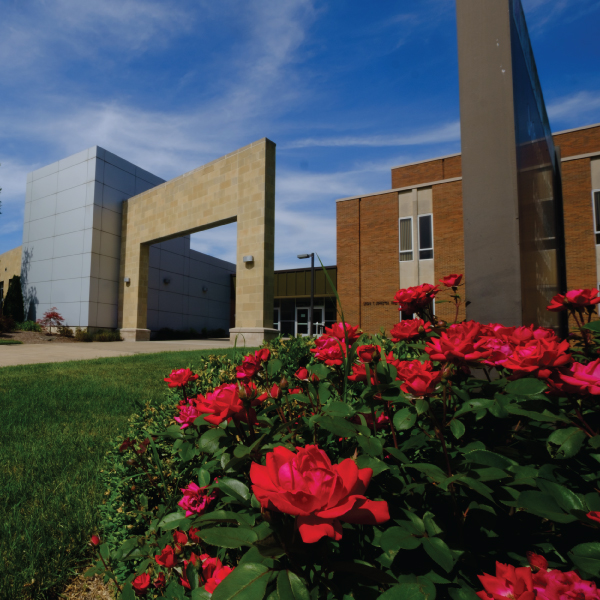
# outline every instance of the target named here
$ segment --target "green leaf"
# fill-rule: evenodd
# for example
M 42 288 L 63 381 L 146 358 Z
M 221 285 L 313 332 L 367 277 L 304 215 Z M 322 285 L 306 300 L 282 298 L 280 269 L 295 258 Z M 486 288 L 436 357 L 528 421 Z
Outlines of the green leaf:
M 403 527 L 395 526 L 387 529 L 381 536 L 380 543 L 382 550 L 387 551 L 397 551 L 402 549 L 411 550 L 419 547 L 422 542 L 422 538 L 415 537 L 415 535 Z
M 452 600 L 479 600 L 479 598 L 473 589 L 468 586 L 464 585 L 460 588 L 448 588 L 448 592 Z
M 492 405 L 494 401 L 490 399 L 474 399 L 466 402 L 454 413 L 454 417 L 456 417 L 469 412 L 477 412 L 482 410 L 487 409 Z
M 371 566 L 363 561 L 356 560 L 354 561 L 342 561 L 331 563 L 331 570 L 335 572 L 349 573 L 363 578 L 367 578 L 382 584 L 393 584 L 397 583 L 397 579 L 375 567 Z
M 426 463 L 414 463 L 405 465 L 405 468 L 412 468 L 416 469 L 432 479 L 434 481 L 438 483 L 446 479 L 447 475 L 438 467 L 432 464 Z
M 275 358 L 268 361 L 267 366 L 267 372 L 270 378 L 274 376 L 279 372 L 281 368 L 283 363 L 280 359 Z
M 219 439 L 227 434 L 221 429 L 215 428 L 217 429 L 211 429 L 204 433 L 200 438 L 199 443 L 199 447 L 201 451 L 211 455 L 215 453 L 219 448 Z
M 435 523 L 433 519 L 434 515 L 430 512 L 426 512 L 423 517 L 423 522 L 425 526 L 428 536 L 433 537 L 438 535 L 442 533 L 442 529 Z
M 357 433 L 355 426 L 344 419 L 339 417 L 322 417 L 316 420 L 320 426 L 330 432 L 341 437 L 355 437 Z
M 523 378 L 510 382 L 505 388 L 508 393 L 520 396 L 531 396 L 543 393 L 547 388 L 546 384 L 540 380 L 535 378 Z
M 518 464 L 517 463 L 499 454 L 486 450 L 478 449 L 464 454 L 464 458 L 465 462 L 473 462 L 484 466 L 495 467 L 499 469 L 507 469 L 514 465 Z
M 329 415 L 333 417 L 345 417 L 354 415 L 354 411 L 349 405 L 344 402 L 334 401 L 323 407 L 323 413 Z
M 589 512 L 583 501 L 579 496 L 564 486 L 557 483 L 539 478 L 536 482 L 541 491 L 552 496 L 560 507 L 566 512 L 576 511 Z
M 578 520 L 577 517 L 567 514 L 563 511 L 553 497 L 549 494 L 535 491 L 528 490 L 521 493 L 517 499 L 517 504 L 520 508 L 540 517 L 561 523 L 568 523 Z
M 205 469 L 201 468 L 196 471 L 198 480 L 198 484 L 200 487 L 204 487 L 208 486 L 211 482 L 211 474 Z
M 203 588 L 197 588 L 192 592 L 191 596 L 192 600 L 210 600 L 212 596 L 209 592 L 208 592 L 202 587 Z
M 420 415 L 426 413 L 429 409 L 429 402 L 423 399 L 419 399 L 415 401 L 415 407 L 418 415 Z
M 465 431 L 465 427 L 463 423 L 458 419 L 454 418 L 450 423 L 450 428 L 452 432 L 456 439 L 460 439 L 464 435 Z
M 585 433 L 576 427 L 568 427 L 568 428 L 556 430 L 548 437 L 547 446 L 548 451 L 553 458 L 562 459 L 572 458 L 578 453 L 586 437 Z
M 250 546 L 257 541 L 258 535 L 252 529 L 245 527 L 213 527 L 203 529 L 197 534 L 207 543 L 214 546 L 228 548 L 238 548 L 245 545 Z
M 594 449 L 596 449 L 600 448 L 600 435 L 597 435 L 592 438 L 588 439 L 588 442 L 590 446 Z
M 183 443 L 181 448 L 180 455 L 182 461 L 187 462 L 191 459 L 198 454 L 198 452 L 194 445 L 187 441 Z
M 310 600 L 310 594 L 303 581 L 294 573 L 288 570 L 285 570 L 280 572 L 277 578 L 277 592 L 280 600 Z
M 378 438 L 371 437 L 367 437 L 360 435 L 362 436 L 358 436 L 358 443 L 362 450 L 366 453 L 374 457 L 382 455 L 383 446 L 381 442 Z
M 256 563 L 246 563 L 239 566 L 219 584 L 212 596 L 212 600 L 260 600 L 264 597 L 269 579 L 270 571 L 265 565 Z
M 413 512 L 406 509 L 403 509 L 404 514 L 410 519 L 410 523 L 404 522 L 403 527 L 408 530 L 419 535 L 423 535 L 426 530 L 425 526 L 424 521 L 420 518 Z
M 389 470 L 389 466 L 384 462 L 376 458 L 362 454 L 357 457 L 356 462 L 359 469 L 366 468 L 371 468 L 373 471 L 373 477 L 374 477 L 383 472 Z
M 136 596 L 131 584 L 132 583 L 129 583 L 125 584 L 119 597 L 119 600 L 135 600 Z
M 377 600 L 435 600 L 435 586 L 429 582 L 429 585 L 424 581 L 420 583 L 402 583 L 391 588 L 378 597 Z M 425 578 L 418 578 L 424 580 Z
M 593 322 L 586 324 L 583 328 L 596 332 L 600 332 L 600 321 L 593 321 Z
M 442 539 L 435 537 L 431 538 L 423 538 L 423 547 L 429 556 L 447 572 L 451 572 L 454 566 L 454 558 L 450 549 Z
M 242 482 L 232 478 L 222 477 L 217 480 L 217 484 L 220 489 L 227 494 L 237 499 L 245 504 L 249 504 L 251 494 L 249 488 Z
M 393 419 L 393 423 L 395 428 L 400 431 L 405 430 L 412 428 L 416 421 L 417 417 L 416 413 L 410 407 L 406 407 L 396 412 Z
M 307 369 L 311 375 L 312 374 L 316 375 L 321 381 L 327 378 L 331 370 L 324 365 L 325 364 L 319 363 L 315 363 L 315 364 L 307 366 Z
M 173 529 L 179 526 L 179 522 L 185 520 L 186 518 L 184 514 L 178 511 L 169 514 L 162 518 L 158 524 L 159 528 L 167 530 Z M 168 526 L 173 523 L 177 523 L 172 527 Z
M 234 449 L 233 453 L 234 457 L 238 458 L 242 458 L 249 455 L 251 451 L 249 447 L 245 446 L 246 445 L 238 444 Z
M 600 577 L 600 542 L 590 542 L 577 545 L 568 553 L 576 566 L 595 577 Z

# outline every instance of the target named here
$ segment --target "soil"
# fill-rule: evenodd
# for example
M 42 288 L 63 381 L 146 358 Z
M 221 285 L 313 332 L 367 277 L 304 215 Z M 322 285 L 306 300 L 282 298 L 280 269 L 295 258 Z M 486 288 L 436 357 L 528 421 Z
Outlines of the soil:
M 74 579 L 60 595 L 60 597 L 69 600 L 111 600 L 115 597 L 110 591 L 115 589 L 112 583 L 104 584 L 102 579 L 99 575 L 89 578 L 80 575 Z
M 15 332 L 4 334 L 0 334 L 0 339 L 12 339 L 20 341 L 24 344 L 72 343 L 82 343 L 72 338 L 63 337 L 56 334 L 47 334 L 42 332 L 24 331 Z

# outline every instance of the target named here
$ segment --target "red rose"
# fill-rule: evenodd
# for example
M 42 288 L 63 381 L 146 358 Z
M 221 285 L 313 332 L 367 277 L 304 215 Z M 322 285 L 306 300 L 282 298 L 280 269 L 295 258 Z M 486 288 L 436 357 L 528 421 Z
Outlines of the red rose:
M 160 565 L 168 568 L 172 568 L 176 563 L 176 559 L 173 548 L 168 544 L 162 551 L 160 555 L 155 555 L 156 562 Z
M 470 363 L 482 360 L 490 356 L 492 351 L 485 347 L 486 339 L 480 337 L 481 325 L 473 321 L 469 321 L 458 325 L 451 325 L 446 332 L 442 332 L 439 338 L 432 338 L 426 346 L 425 350 L 430 356 L 431 360 L 443 362 L 449 362 L 464 366 Z
M 600 596 L 599 591 L 594 582 L 582 580 L 577 573 L 572 571 L 568 572 L 562 572 L 556 569 L 548 570 L 541 569 L 533 574 L 533 583 L 539 600 L 553 600 L 574 599 L 597 600 Z
M 362 362 L 366 363 L 370 363 L 374 361 L 374 360 L 378 360 L 381 355 L 381 347 L 374 345 L 364 345 L 358 347 L 356 351 L 358 356 Z
M 297 523 L 302 540 L 306 543 L 316 542 L 325 536 L 338 540 L 342 537 L 341 521 L 357 524 L 373 525 L 385 522 L 390 519 L 387 502 L 368 500 L 364 495 L 372 475 L 372 468 L 359 469 L 353 459 L 346 459 L 334 466 L 325 452 L 314 445 L 308 445 L 294 453 L 282 446 L 277 447 L 266 455 L 266 467 L 253 462 L 250 471 L 253 492 L 263 507 L 299 517 Z
M 208 579 L 204 587 L 207 592 L 211 594 L 213 593 L 217 587 L 234 569 L 228 566 L 222 566 L 214 571 L 213 576 Z
M 256 351 L 255 352 L 255 358 L 261 362 L 264 362 L 268 360 L 270 356 L 270 350 L 267 348 L 263 348 Z
M 586 365 L 574 362 L 571 366 L 569 370 L 561 371 L 560 375 L 560 379 L 574 389 L 570 392 L 576 391 L 583 395 L 600 395 L 600 359 L 598 359 Z
M 548 561 L 542 556 L 530 551 L 529 550 L 526 554 L 529 563 L 532 569 L 538 570 L 540 569 L 547 570 L 548 566 Z
M 463 276 L 462 274 L 452 274 L 444 277 L 439 281 L 447 287 L 455 287 L 459 286 L 462 280 Z
M 431 322 L 425 322 L 421 319 L 410 319 L 408 320 L 404 320 L 394 325 L 390 332 L 394 343 L 417 337 L 424 333 L 429 333 L 432 329 Z
M 199 543 L 200 542 L 200 538 L 197 534 L 200 529 L 195 527 L 193 527 L 189 529 L 188 534 L 190 540 L 195 543 Z
M 118 450 L 122 453 L 123 452 L 129 448 L 134 446 L 136 442 L 136 440 L 134 439 L 126 438 L 120 446 Z
M 141 595 L 146 593 L 150 585 L 151 581 L 150 574 L 145 573 L 140 575 L 133 580 L 132 585 L 136 595 Z
M 197 408 L 200 413 L 205 415 L 204 420 L 214 425 L 218 425 L 225 420 L 230 421 L 232 417 L 245 409 L 242 401 L 239 396 L 239 390 L 237 384 L 222 384 L 216 388 L 213 392 L 208 393 L 205 397 L 199 394 L 195 402 Z
M 439 286 L 435 286 L 428 284 L 422 284 L 422 285 L 399 290 L 396 294 L 393 302 L 399 305 L 399 310 L 403 312 L 414 313 L 429 306 L 433 299 L 439 291 Z
M 175 387 L 181 387 L 185 386 L 188 382 L 198 380 L 198 375 L 194 375 L 190 369 L 180 369 L 172 371 L 169 377 L 164 379 L 164 381 L 168 382 L 168 387 L 172 388 Z
M 303 367 L 301 367 L 296 371 L 295 376 L 299 379 L 305 381 L 307 381 L 309 377 L 309 374 L 307 369 Z
M 315 358 L 330 366 L 341 366 L 346 355 L 346 345 L 341 342 L 337 338 L 320 336 L 316 341 L 317 347 L 310 350 L 310 352 L 315 354 Z
M 186 544 L 188 540 L 188 539 L 187 535 L 183 532 L 179 531 L 175 531 L 173 534 L 174 543 L 175 543 L 182 546 Z
M 342 324 L 338 322 L 333 324 L 330 328 L 326 327 L 325 330 L 325 335 L 331 337 L 338 339 L 344 343 L 347 335 L 349 345 L 351 345 L 359 338 L 361 334 L 357 326 L 354 327 L 347 323 Z
M 600 523 L 600 511 L 589 511 L 586 516 L 590 519 Z
M 429 361 L 422 363 L 417 359 L 412 361 L 403 361 L 398 364 L 397 368 L 398 374 L 397 379 L 404 382 L 400 387 L 406 393 L 416 397 L 420 397 L 433 394 L 437 385 L 441 379 L 442 375 L 442 371 L 434 371 L 432 363 Z
M 503 367 L 512 370 L 516 377 L 521 377 L 530 374 L 539 378 L 544 379 L 548 378 L 551 374 L 553 369 L 562 367 L 572 362 L 572 357 L 565 352 L 569 349 L 569 342 L 565 340 L 561 342 L 556 339 L 542 339 L 540 340 L 533 340 L 524 345 L 517 347 L 509 358 L 503 363 Z
M 186 517 L 196 514 L 200 515 L 204 513 L 209 504 L 216 498 L 216 490 L 209 494 L 208 491 L 208 486 L 200 487 L 196 484 L 192 482 L 185 488 L 182 488 L 183 496 L 181 500 L 177 503 L 186 511 Z
M 579 289 L 568 291 L 565 295 L 559 294 L 553 297 L 550 304 L 547 308 L 548 311 L 558 312 L 570 309 L 581 311 L 586 308 L 593 306 L 600 303 L 600 297 L 598 297 L 598 289 Z
M 160 589 L 164 588 L 166 584 L 165 576 L 164 573 L 160 573 L 155 580 L 153 584 L 155 588 Z
M 190 426 L 193 426 L 194 422 L 201 414 L 194 400 L 190 399 L 191 404 L 179 405 L 179 412 L 178 416 L 173 417 L 175 421 L 181 424 L 180 429 L 184 429 Z
M 496 562 L 496 576 L 485 574 L 482 576 L 478 576 L 485 590 L 476 593 L 483 600 L 502 600 L 506 599 L 515 600 L 535 600 L 537 595 L 534 587 L 532 573 L 530 567 L 524 567 L 516 568 L 511 565 L 506 565 Z
M 96 547 L 100 545 L 101 541 L 98 535 L 92 535 L 90 541 L 91 544 Z
M 355 382 L 366 382 L 367 380 L 366 368 L 365 363 L 361 363 L 352 365 L 352 374 L 348 375 L 348 380 Z M 375 379 L 373 375 L 373 369 L 371 369 L 371 382 L 374 386 L 376 383 Z
M 249 379 L 255 376 L 262 368 L 261 361 L 257 357 L 253 356 L 246 356 L 243 360 L 242 365 L 237 367 L 236 376 L 239 379 Z

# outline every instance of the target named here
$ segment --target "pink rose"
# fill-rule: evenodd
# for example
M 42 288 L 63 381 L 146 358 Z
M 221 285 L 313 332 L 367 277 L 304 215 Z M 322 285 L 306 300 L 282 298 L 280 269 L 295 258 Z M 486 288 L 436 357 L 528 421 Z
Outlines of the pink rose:
M 200 515 L 204 513 L 209 505 L 216 497 L 216 490 L 209 494 L 207 491 L 208 486 L 200 487 L 196 484 L 192 482 L 185 488 L 182 488 L 183 496 L 181 500 L 177 503 L 186 511 L 186 517 L 196 514 Z

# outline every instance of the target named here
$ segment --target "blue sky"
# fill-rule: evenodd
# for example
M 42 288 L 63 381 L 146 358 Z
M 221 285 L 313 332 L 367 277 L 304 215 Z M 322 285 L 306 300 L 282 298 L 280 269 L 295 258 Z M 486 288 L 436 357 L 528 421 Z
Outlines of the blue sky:
M 27 172 L 94 145 L 100 145 L 167 180 L 265 136 L 277 143 L 276 218 L 276 268 L 298 267 L 297 253 L 316 251 L 327 264 L 335 263 L 335 199 L 389 188 L 391 166 L 460 151 L 458 80 L 455 12 L 453 0 L 405 0 L 369 2 L 354 0 L 104 0 L 95 3 L 78 0 L 0 0 L 0 200 L 0 253 L 20 245 Z M 523 0 L 553 131 L 600 122 L 600 48 L 597 42 L 600 0 Z M 230 261 L 235 258 L 235 224 L 194 235 L 192 247 Z

